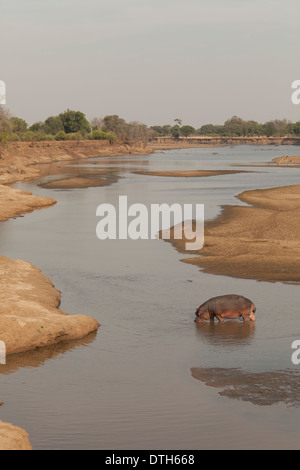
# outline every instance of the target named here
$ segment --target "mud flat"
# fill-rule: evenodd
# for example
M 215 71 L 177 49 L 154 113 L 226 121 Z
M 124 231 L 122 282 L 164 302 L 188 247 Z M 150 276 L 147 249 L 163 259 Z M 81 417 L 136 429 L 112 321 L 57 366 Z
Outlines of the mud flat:
M 203 250 L 186 252 L 185 247 L 186 240 L 183 233 L 182 241 L 174 239 L 174 230 L 171 230 L 171 237 L 170 241 L 179 252 L 193 254 L 194 258 L 184 258 L 184 262 L 198 266 L 207 273 L 247 279 L 274 282 L 283 282 L 300 284 L 300 241 L 299 237 L 300 223 L 300 185 L 296 185 L 269 189 L 246 191 L 236 197 L 252 206 L 223 206 L 222 214 L 214 220 L 205 223 L 205 240 Z

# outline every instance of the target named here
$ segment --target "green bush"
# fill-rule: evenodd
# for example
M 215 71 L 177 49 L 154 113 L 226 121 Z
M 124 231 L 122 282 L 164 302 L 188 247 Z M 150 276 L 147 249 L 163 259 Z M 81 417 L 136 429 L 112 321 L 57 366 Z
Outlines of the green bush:
M 64 131 L 60 131 L 56 134 L 55 139 L 57 141 L 65 141 L 67 138 L 66 133 Z
M 66 140 L 78 141 L 83 140 L 83 137 L 81 132 L 79 131 L 75 133 L 66 134 Z
M 39 142 L 47 140 L 45 139 L 46 135 L 43 132 L 39 131 L 28 131 L 22 135 L 22 140 L 26 142 Z
M 9 141 L 9 137 L 7 133 L 3 132 L 1 133 L 0 134 L 0 143 L 3 144 L 7 144 Z
M 99 130 L 93 130 L 93 131 L 89 136 L 88 138 L 91 140 L 105 140 L 107 139 L 106 134 L 107 136 L 107 133 Z
M 51 134 L 47 134 L 44 136 L 44 140 L 47 141 L 55 141 L 55 136 Z
M 10 140 L 12 142 L 16 142 L 20 141 L 20 138 L 17 134 L 13 133 L 12 135 L 11 133 Z
M 106 139 L 109 140 L 110 143 L 112 143 L 116 141 L 117 141 L 117 135 L 113 132 L 107 132 L 106 135 Z

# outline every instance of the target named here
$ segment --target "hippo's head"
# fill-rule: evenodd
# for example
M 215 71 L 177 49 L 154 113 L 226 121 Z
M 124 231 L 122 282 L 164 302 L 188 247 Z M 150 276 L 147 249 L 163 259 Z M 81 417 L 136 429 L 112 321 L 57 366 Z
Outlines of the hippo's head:
M 196 310 L 195 315 L 197 317 L 203 313 L 203 310 L 201 306 Z
M 197 317 L 195 321 L 205 321 L 209 319 L 209 312 L 202 306 L 200 306 L 196 311 L 195 313 L 196 317 Z

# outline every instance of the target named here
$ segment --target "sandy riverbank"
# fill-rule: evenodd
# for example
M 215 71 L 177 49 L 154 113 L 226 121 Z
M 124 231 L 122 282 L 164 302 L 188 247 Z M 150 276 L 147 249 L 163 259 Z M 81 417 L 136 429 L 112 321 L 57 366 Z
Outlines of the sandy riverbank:
M 187 253 L 194 254 L 193 258 L 186 258 L 181 261 L 198 266 L 207 273 L 249 279 L 274 282 L 287 282 L 300 284 L 300 241 L 299 237 L 300 223 L 300 185 L 260 190 L 247 191 L 236 197 L 252 206 L 225 206 L 221 215 L 214 220 L 206 223 L 205 228 L 205 243 L 202 251 L 185 252 L 186 239 L 174 240 L 174 231 L 171 230 L 171 242 L 180 253 Z
M 44 142 L 30 143 L 24 142 L 16 143 L 12 143 L 4 147 L 0 147 L 0 184 L 9 184 L 34 178 L 39 176 L 40 172 L 36 165 L 45 164 L 51 164 L 54 162 L 69 162 L 73 160 L 82 160 L 87 158 L 116 156 L 133 155 L 142 155 L 152 153 L 152 147 L 139 145 L 133 147 L 123 144 L 110 144 L 106 141 L 67 141 L 65 142 Z
M 151 142 L 154 150 L 159 150 L 182 149 L 186 148 L 213 147 L 233 146 L 240 145 L 259 145 L 263 146 L 268 145 L 273 145 L 277 146 L 284 145 L 300 145 L 300 137 L 278 136 L 274 137 L 260 136 L 237 137 L 221 136 L 191 136 L 187 138 L 182 137 L 175 139 L 168 136 L 166 137 L 159 137 Z
M 80 339 L 97 330 L 100 325 L 96 320 L 84 315 L 69 315 L 59 310 L 60 300 L 60 294 L 38 268 L 24 261 L 16 261 L 0 256 L 1 289 L 0 294 L 0 340 L 5 342 L 7 355 L 32 350 L 62 342 Z M 34 210 L 48 207 L 56 203 L 55 199 L 34 196 L 30 193 L 14 189 L 6 185 L 40 176 L 41 169 L 37 166 L 45 163 L 51 164 L 55 161 L 67 162 L 82 158 L 116 155 L 122 155 L 130 153 L 147 153 L 142 149 L 130 149 L 126 146 L 111 146 L 105 142 L 67 143 L 49 143 L 40 144 L 12 144 L 7 147 L 0 149 L 0 222 Z M 11 424 L 0 422 L 0 450 L 27 450 L 31 449 L 27 433 Z M 73 188 L 76 184 L 84 187 L 93 184 L 100 185 L 105 183 L 105 179 L 100 177 L 92 181 L 86 176 L 83 181 L 76 178 L 76 182 L 72 182 Z M 65 184 L 70 185 L 70 181 Z
M 28 434 L 24 430 L 9 423 L 4 423 L 0 421 L 0 451 L 18 450 L 20 451 L 33 450 L 29 440 Z
M 2 185 L 0 185 L 0 222 L 6 221 L 10 218 L 14 218 L 37 209 L 48 207 L 57 203 L 55 199 L 36 196 L 32 195 L 32 193 L 18 190 Z
M 1 340 L 5 342 L 7 354 L 19 353 L 70 340 L 83 338 L 91 332 L 97 330 L 100 325 L 96 320 L 84 315 L 69 315 L 59 309 L 61 298 L 60 292 L 56 290 L 50 280 L 37 268 L 31 264 L 24 261 L 16 261 L 0 256 L 0 273 L 1 277 L 0 310 Z

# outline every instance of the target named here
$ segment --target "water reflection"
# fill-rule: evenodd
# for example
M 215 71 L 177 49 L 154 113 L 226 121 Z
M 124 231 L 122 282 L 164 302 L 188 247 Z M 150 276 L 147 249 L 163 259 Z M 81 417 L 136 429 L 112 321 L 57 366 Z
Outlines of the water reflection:
M 226 321 L 221 323 L 217 322 L 195 322 L 196 333 L 200 339 L 214 346 L 219 346 L 230 345 L 237 346 L 250 344 L 255 335 L 255 322 L 230 321 Z
M 22 368 L 37 368 L 45 364 L 48 360 L 55 359 L 64 354 L 80 347 L 86 347 L 94 341 L 97 335 L 97 332 L 91 332 L 89 335 L 82 339 L 67 341 L 41 348 L 36 349 L 32 351 L 28 351 L 24 353 L 13 354 L 8 356 L 6 360 L 6 365 L 1 365 L 0 370 L 0 374 L 8 375 L 17 371 Z
M 284 403 L 290 406 L 300 407 L 300 373 L 291 370 L 283 371 L 271 371 L 260 373 L 253 373 L 233 368 L 192 368 L 191 373 L 193 377 L 209 386 L 224 389 L 218 394 L 232 398 L 250 402 L 256 405 L 272 405 L 280 403 Z

